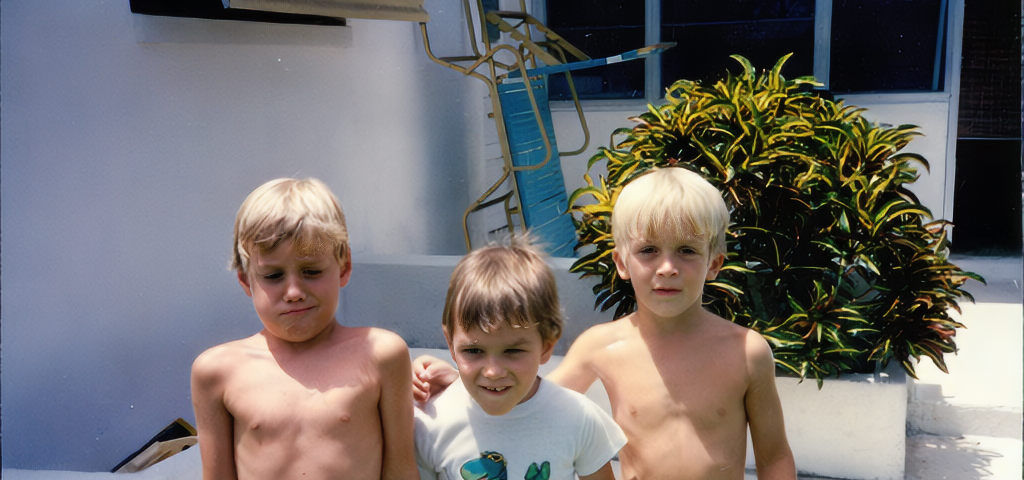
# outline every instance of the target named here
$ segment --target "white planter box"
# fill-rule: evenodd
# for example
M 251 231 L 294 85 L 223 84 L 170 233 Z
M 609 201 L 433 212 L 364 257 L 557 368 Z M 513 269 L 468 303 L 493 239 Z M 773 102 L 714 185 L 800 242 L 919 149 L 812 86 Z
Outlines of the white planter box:
M 803 474 L 843 479 L 872 480 L 903 480 L 905 468 L 907 403 L 908 386 L 905 373 L 896 362 L 891 362 L 886 370 L 877 374 L 844 375 L 839 379 L 826 379 L 820 391 L 812 378 L 799 383 L 797 378 L 779 377 L 777 383 L 785 418 L 787 434 L 798 471 Z M 748 440 L 748 468 L 754 468 L 753 452 Z

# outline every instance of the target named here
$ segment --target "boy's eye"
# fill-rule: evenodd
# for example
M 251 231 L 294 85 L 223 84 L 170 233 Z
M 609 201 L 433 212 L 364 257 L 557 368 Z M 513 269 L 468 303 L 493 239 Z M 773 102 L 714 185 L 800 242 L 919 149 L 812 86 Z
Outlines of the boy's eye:
M 508 354 L 519 354 L 525 352 L 525 350 L 516 348 L 512 348 L 514 349 L 507 349 L 506 352 Z
M 482 353 L 482 350 L 478 348 L 466 348 L 462 350 L 463 353 L 467 355 L 476 355 Z
M 314 277 L 320 275 L 322 272 L 322 270 L 310 269 L 308 269 L 303 272 L 307 276 Z
M 648 246 L 646 247 L 641 247 L 638 251 L 638 253 L 643 254 L 647 254 L 656 253 L 656 249 L 653 247 Z
M 277 280 L 281 278 L 282 274 L 278 272 L 273 272 L 275 273 L 270 273 L 262 275 L 263 279 L 272 281 L 273 280 Z

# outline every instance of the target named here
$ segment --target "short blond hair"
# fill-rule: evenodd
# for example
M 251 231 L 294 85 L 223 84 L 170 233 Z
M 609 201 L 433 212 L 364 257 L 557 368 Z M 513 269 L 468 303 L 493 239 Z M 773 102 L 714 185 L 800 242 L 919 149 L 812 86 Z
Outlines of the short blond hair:
M 630 241 L 638 239 L 683 238 L 688 234 L 708 239 L 710 254 L 726 253 L 726 232 L 730 221 L 728 209 L 719 190 L 697 173 L 680 167 L 670 167 L 653 170 L 630 181 L 621 191 L 614 206 L 611 219 L 613 239 L 617 248 L 627 248 Z
M 265 254 L 272 251 L 284 241 L 291 240 L 297 252 L 308 253 L 333 252 L 337 260 L 344 266 L 348 253 L 348 235 L 343 212 L 338 199 L 322 181 L 312 178 L 301 180 L 286 178 L 279 178 L 265 183 L 250 193 L 238 210 L 234 227 L 233 252 L 231 268 L 242 273 L 248 273 L 249 261 L 254 252 Z
M 555 277 L 540 250 L 525 236 L 518 236 L 504 244 L 492 244 L 472 251 L 459 262 L 452 273 L 443 311 L 442 326 L 450 342 L 457 327 L 466 332 L 476 326 L 485 332 L 504 326 L 516 328 L 537 328 L 545 342 L 556 342 L 561 337 L 564 321 L 562 310 L 560 306 Z

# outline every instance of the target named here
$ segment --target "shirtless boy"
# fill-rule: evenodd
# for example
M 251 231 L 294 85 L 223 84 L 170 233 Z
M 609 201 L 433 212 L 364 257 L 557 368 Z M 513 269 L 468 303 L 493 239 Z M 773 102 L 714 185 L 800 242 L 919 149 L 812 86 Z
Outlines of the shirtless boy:
M 622 427 L 629 441 L 619 453 L 623 479 L 720 479 L 741 480 L 744 476 L 747 426 L 751 433 L 758 479 L 795 479 L 795 464 L 786 437 L 781 406 L 775 385 L 773 356 L 762 335 L 709 313 L 701 304 L 704 282 L 715 278 L 724 261 L 725 233 L 730 218 L 719 191 L 697 174 L 681 168 L 665 168 L 636 178 L 621 191 L 611 217 L 615 248 L 613 256 L 620 277 L 631 282 L 636 294 L 638 311 L 614 321 L 592 327 L 576 339 L 560 366 L 546 378 L 576 391 L 584 392 L 598 378 L 607 389 L 615 420 Z M 439 371 L 431 361 L 417 361 L 427 368 L 420 373 L 420 380 L 431 380 Z M 417 395 L 424 396 L 430 387 L 417 381 Z
M 204 479 L 418 479 L 414 455 L 411 387 L 408 381 L 411 371 L 407 346 L 398 335 L 381 329 L 345 327 L 335 320 L 339 290 L 347 284 L 352 270 L 343 213 L 335 196 L 320 180 L 276 179 L 256 188 L 241 205 L 235 222 L 232 266 L 245 293 L 250 296 L 264 328 L 253 336 L 216 346 L 202 353 L 193 363 L 191 384 Z

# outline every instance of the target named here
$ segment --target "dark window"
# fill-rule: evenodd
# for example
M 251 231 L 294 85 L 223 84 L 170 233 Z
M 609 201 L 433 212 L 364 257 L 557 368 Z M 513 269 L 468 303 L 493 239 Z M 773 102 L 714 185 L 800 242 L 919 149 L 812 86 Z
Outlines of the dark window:
M 954 253 L 980 255 L 1020 255 L 1022 246 L 1020 181 L 1024 172 L 1018 173 L 1021 166 L 1021 6 L 1012 2 L 989 2 L 985 0 L 967 0 L 965 4 L 962 57 L 959 98 L 959 124 L 956 154 L 952 249 Z
M 944 87 L 946 0 L 889 0 L 870 2 L 859 0 L 834 0 L 832 6 L 830 73 L 830 89 L 834 92 L 942 91 Z
M 598 0 L 548 0 L 547 5 L 549 27 L 592 58 L 601 58 L 618 54 L 644 46 L 644 6 L 642 2 L 633 2 Z M 639 60 L 572 72 L 574 84 L 581 98 L 591 99 L 612 98 L 644 98 L 644 61 Z M 570 99 L 569 92 L 564 75 L 553 75 L 550 82 L 550 99 Z
M 593 58 L 614 55 L 643 45 L 645 28 L 657 28 L 661 41 L 675 41 L 678 46 L 661 54 L 661 86 L 666 87 L 679 78 L 699 80 L 720 78 L 727 70 L 735 73 L 737 65 L 728 57 L 733 54 L 744 55 L 758 68 L 770 68 L 783 54 L 794 53 L 782 73 L 789 78 L 813 74 L 816 14 L 816 0 L 646 0 L 660 2 L 661 26 L 644 26 L 644 2 L 617 0 L 548 0 L 547 5 L 547 24 Z M 831 46 L 828 56 L 830 79 L 823 79 L 835 93 L 943 91 L 945 87 L 946 28 L 948 9 L 948 0 L 832 0 Z M 643 98 L 645 68 L 641 61 L 577 72 L 573 75 L 582 98 Z M 564 79 L 552 79 L 553 99 L 568 98 Z
M 676 42 L 679 46 L 662 53 L 662 88 L 668 87 L 677 79 L 706 80 L 718 80 L 727 70 L 738 74 L 739 66 L 729 55 L 737 54 L 744 56 L 758 69 L 770 69 L 784 54 L 793 53 L 783 72 L 788 78 L 813 74 L 814 14 L 815 0 L 796 0 L 767 2 L 756 0 L 688 0 L 662 2 L 661 24 L 661 40 Z

